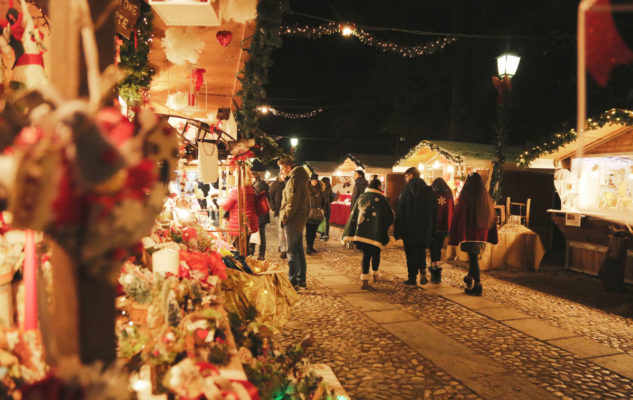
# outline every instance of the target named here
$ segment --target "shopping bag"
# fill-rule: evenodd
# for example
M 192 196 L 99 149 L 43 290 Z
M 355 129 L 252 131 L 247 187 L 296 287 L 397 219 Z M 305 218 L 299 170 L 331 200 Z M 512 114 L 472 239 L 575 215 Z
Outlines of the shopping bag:
M 326 228 L 326 220 L 324 219 L 320 224 L 317 230 L 317 232 L 321 234 L 325 234 Z
M 256 244 L 260 245 L 261 243 L 260 231 L 257 232 L 250 235 L 249 243 L 252 244 Z

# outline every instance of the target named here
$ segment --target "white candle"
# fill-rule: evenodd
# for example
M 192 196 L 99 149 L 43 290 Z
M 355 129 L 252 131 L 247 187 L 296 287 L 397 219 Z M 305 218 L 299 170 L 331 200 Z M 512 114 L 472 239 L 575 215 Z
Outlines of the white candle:
M 162 275 L 166 275 L 167 273 L 171 273 L 177 276 L 179 269 L 179 256 L 178 252 L 174 250 L 169 248 L 165 248 L 157 251 L 153 253 L 152 258 L 153 269 L 154 273 L 157 273 Z

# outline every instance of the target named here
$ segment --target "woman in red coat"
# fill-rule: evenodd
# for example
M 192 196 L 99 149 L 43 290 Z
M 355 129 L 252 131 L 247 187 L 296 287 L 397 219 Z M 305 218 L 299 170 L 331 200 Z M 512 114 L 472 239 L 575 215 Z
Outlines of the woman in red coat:
M 438 284 L 441 282 L 441 250 L 443 242 L 449 233 L 453 215 L 454 204 L 452 191 L 443 178 L 436 178 L 431 185 L 437 204 L 437 215 L 436 230 L 430 242 L 431 265 L 429 269 L 431 276 L 431 282 Z
M 498 243 L 496 220 L 494 210 L 494 204 L 486 189 L 481 176 L 477 173 L 473 173 L 467 179 L 458 199 L 449 235 L 449 244 L 455 246 L 460 245 L 461 250 L 467 252 L 469 257 L 469 273 L 463 278 L 467 286 L 465 294 L 481 297 L 482 289 L 478 259 L 480 253 L 484 247 L 486 242 L 494 244 Z
M 245 201 L 244 206 L 244 210 L 247 218 L 248 234 L 256 233 L 259 229 L 259 220 L 255 206 L 255 192 L 252 186 L 250 178 L 247 173 L 244 185 Z M 223 209 L 229 212 L 229 221 L 227 229 L 232 237 L 239 237 L 239 223 L 238 200 L 238 188 L 232 188 L 229 193 L 228 197 L 222 205 Z

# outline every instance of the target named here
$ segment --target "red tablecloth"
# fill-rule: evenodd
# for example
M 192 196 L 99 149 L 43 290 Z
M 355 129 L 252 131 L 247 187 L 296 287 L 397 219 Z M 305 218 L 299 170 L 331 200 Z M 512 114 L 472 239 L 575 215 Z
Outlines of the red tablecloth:
M 331 208 L 330 223 L 333 224 L 340 225 L 344 226 L 347 222 L 348 219 L 351 212 L 351 208 L 349 204 L 336 202 L 331 203 Z

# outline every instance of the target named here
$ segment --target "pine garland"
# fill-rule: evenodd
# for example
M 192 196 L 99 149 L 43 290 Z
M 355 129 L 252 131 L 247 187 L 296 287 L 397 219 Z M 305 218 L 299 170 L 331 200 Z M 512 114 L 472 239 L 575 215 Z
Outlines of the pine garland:
M 249 53 L 249 58 L 237 79 L 241 82 L 242 88 L 237 93 L 241 98 L 242 104 L 236 111 L 235 116 L 238 126 L 238 137 L 243 138 L 255 138 L 261 135 L 256 108 L 261 105 L 266 95 L 263 87 L 268 81 L 268 69 L 273 63 L 271 55 L 273 50 L 281 47 L 282 41 L 279 32 L 282 21 L 283 15 L 287 8 L 287 0 L 260 0 L 257 5 L 256 29 L 248 49 L 244 49 Z
M 141 7 L 141 12 L 135 30 L 132 34 L 129 39 L 122 38 L 122 43 L 120 46 L 120 67 L 128 74 L 118 85 L 119 96 L 131 107 L 137 106 L 143 103 L 148 92 L 153 77 L 156 71 L 149 61 L 150 46 L 153 38 L 153 15 L 150 5 L 143 1 Z
M 519 155 L 517 165 L 521 167 L 525 167 L 529 166 L 531 162 L 544 155 L 553 153 L 561 147 L 576 140 L 577 136 L 575 129 L 571 129 L 565 132 L 556 133 L 541 143 L 533 145 Z M 620 124 L 628 126 L 633 126 L 633 111 L 612 108 L 594 119 L 588 118 L 585 125 L 585 130 L 588 131 L 598 129 L 608 124 Z

